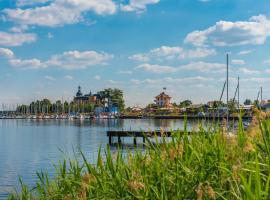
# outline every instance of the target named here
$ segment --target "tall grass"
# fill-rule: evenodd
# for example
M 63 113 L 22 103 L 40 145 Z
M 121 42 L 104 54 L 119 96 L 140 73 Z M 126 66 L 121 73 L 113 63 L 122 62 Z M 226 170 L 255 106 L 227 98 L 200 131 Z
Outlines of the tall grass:
M 35 188 L 29 189 L 22 183 L 22 189 L 20 193 L 14 193 L 10 195 L 9 199 L 29 199 L 68 200 L 78 199 L 82 200 L 89 199 L 199 199 L 270 199 L 269 185 L 270 183 L 270 121 L 264 117 L 258 116 L 252 123 L 251 127 L 245 132 L 240 121 L 237 134 L 229 135 L 225 129 L 207 130 L 200 128 L 198 133 L 188 136 L 186 130 L 184 134 L 175 131 L 170 142 L 166 142 L 165 137 L 159 144 L 154 145 L 147 139 L 147 149 L 143 152 L 136 150 L 124 157 L 121 149 L 116 153 L 111 153 L 108 146 L 105 151 L 105 158 L 101 156 L 101 152 L 99 152 L 96 165 L 92 165 L 88 162 L 83 153 L 81 153 L 84 162 L 80 165 L 78 160 L 64 160 L 57 165 L 57 174 L 55 178 L 50 180 L 46 173 L 37 173 L 39 180 L 36 184 Z

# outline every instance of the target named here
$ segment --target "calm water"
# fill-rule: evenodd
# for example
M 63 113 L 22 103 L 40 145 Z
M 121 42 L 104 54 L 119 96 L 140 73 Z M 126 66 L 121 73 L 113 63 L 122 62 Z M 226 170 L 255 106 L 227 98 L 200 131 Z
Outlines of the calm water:
M 0 120 L 0 199 L 4 199 L 10 191 L 19 186 L 18 177 L 21 176 L 24 182 L 28 185 L 33 186 L 36 180 L 36 171 L 48 171 L 50 175 L 54 175 L 54 165 L 57 161 L 67 157 L 71 157 L 78 153 L 80 148 L 85 153 L 90 162 L 95 162 L 98 150 L 100 146 L 104 147 L 108 143 L 108 139 L 106 135 L 106 130 L 152 130 L 161 128 L 168 129 L 183 129 L 183 120 L 164 120 L 142 119 L 126 119 L 124 120 L 91 120 L 80 121 L 58 120 L 43 120 L 39 121 L 29 120 Z M 192 121 L 188 123 L 189 129 L 197 125 L 197 121 Z M 123 143 L 129 143 L 128 139 L 124 139 Z

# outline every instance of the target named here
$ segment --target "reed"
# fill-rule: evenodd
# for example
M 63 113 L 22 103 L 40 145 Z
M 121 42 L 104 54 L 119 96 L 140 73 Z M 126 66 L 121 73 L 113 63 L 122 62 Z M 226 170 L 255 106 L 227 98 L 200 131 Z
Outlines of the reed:
M 139 149 L 124 156 L 120 148 L 117 153 L 111 153 L 108 146 L 105 151 L 105 157 L 101 157 L 101 149 L 99 152 L 97 162 L 95 165 L 90 164 L 83 153 L 81 153 L 83 161 L 82 165 L 78 160 L 64 160 L 59 163 L 56 168 L 57 174 L 53 179 L 49 179 L 47 173 L 37 173 L 39 180 L 34 188 L 30 189 L 21 182 L 22 188 L 20 193 L 13 192 L 8 199 L 33 199 L 64 200 L 107 199 L 196 199 L 200 200 L 205 199 L 270 199 L 269 185 L 270 183 L 270 119 L 257 117 L 251 127 L 245 131 L 240 120 L 237 134 L 231 135 L 227 134 L 226 130 L 218 128 L 214 130 L 207 130 L 200 128 L 199 132 L 191 136 L 177 132 L 174 133 L 170 142 L 166 142 L 165 137 L 158 145 L 153 145 L 149 139 L 147 139 L 147 149 L 143 152 Z

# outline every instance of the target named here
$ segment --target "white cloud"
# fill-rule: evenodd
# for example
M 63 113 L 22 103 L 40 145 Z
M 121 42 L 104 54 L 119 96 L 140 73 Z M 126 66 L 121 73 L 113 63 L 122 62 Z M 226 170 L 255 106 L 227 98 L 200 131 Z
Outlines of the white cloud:
M 226 68 L 225 64 L 215 63 L 211 63 L 199 61 L 200 62 L 192 62 L 186 65 L 181 66 L 180 69 L 183 70 L 188 70 L 201 72 L 210 73 L 215 73 L 224 72 Z
M 98 65 L 102 65 L 106 64 L 106 61 L 113 58 L 113 55 L 101 52 L 101 53 L 94 51 L 82 51 L 84 52 L 76 51 L 69 51 L 61 54 L 50 56 L 52 57 L 48 60 L 43 62 L 38 59 L 29 59 L 25 60 L 17 59 L 10 59 L 9 61 L 10 65 L 16 68 L 29 69 L 35 69 L 53 67 L 58 67 L 64 69 L 70 70 L 77 69 L 84 69 L 91 66 Z
M 50 76 L 45 76 L 44 78 L 47 80 L 53 81 L 54 79 L 55 81 L 54 77 Z
M 51 39 L 55 36 L 53 34 L 49 32 L 47 35 L 48 38 Z
M 69 51 L 61 54 L 52 56 L 45 64 L 47 65 L 45 66 L 53 66 L 60 67 L 60 68 L 72 70 L 73 69 L 84 69 L 90 66 L 98 65 L 102 65 L 106 64 L 106 60 L 107 61 L 113 57 L 112 55 L 105 53 L 101 52 L 101 53 L 94 51 L 86 51 L 82 52 L 78 51 Z
M 130 58 L 128 59 L 137 61 L 142 62 L 148 62 L 150 59 L 147 55 L 143 54 L 136 54 L 128 57 Z
M 4 48 L 0 48 L 0 57 L 10 58 L 14 57 L 14 55 L 13 51 L 9 50 L 11 49 Z
M 120 69 L 119 74 L 128 74 L 129 75 L 133 73 L 131 70 L 121 70 Z
M 51 0 L 17 0 L 16 5 L 19 7 L 28 6 L 32 6 L 38 4 L 42 4 L 53 1 Z
M 176 59 L 174 58 L 181 59 L 187 59 L 198 58 L 202 58 L 214 55 L 216 55 L 216 53 L 215 49 L 200 48 L 192 49 L 185 49 L 181 47 L 177 46 L 161 46 L 161 47 L 150 50 L 148 53 L 142 54 L 136 54 L 132 56 L 129 57 L 129 59 L 136 60 L 142 62 L 147 62 L 151 59 L 149 58 L 157 58 L 159 59 L 164 58 L 167 60 Z
M 187 59 L 194 58 L 201 58 L 213 55 L 217 54 L 215 53 L 217 52 L 213 49 L 200 48 L 188 50 L 184 49 L 181 47 L 177 47 L 161 46 L 161 47 L 154 49 L 153 48 L 150 52 L 153 56 L 160 57 L 166 57 L 167 59 L 171 59 L 175 58 L 184 59 L 189 58 Z
M 12 67 L 16 68 L 27 69 L 35 69 L 46 68 L 46 65 L 39 60 L 37 59 L 28 59 L 24 60 L 18 59 L 12 59 L 8 61 L 10 62 L 9 63 Z
M 257 70 L 254 70 L 246 68 L 241 68 L 238 70 L 242 73 L 251 75 L 252 74 L 259 74 L 261 73 Z
M 270 78 L 266 77 L 252 77 L 250 78 L 242 79 L 242 81 L 248 82 L 252 81 L 253 82 L 257 82 L 262 83 L 270 81 Z
M 26 31 L 26 29 L 27 31 L 29 27 L 26 25 L 20 25 L 12 27 L 8 30 L 15 33 L 22 33 Z
M 246 64 L 244 60 L 236 59 L 234 59 L 230 62 L 232 62 L 232 64 L 238 65 L 242 65 Z
M 1 32 L 0 30 L 0 45 L 5 46 L 19 46 L 25 43 L 30 43 L 36 41 L 37 37 L 36 34 L 30 33 L 13 33 Z
M 210 44 L 216 46 L 228 46 L 245 45 L 250 44 L 257 45 L 264 44 L 266 40 L 270 35 L 270 22 L 267 17 L 263 15 L 254 16 L 249 19 L 249 21 L 236 21 L 238 22 L 220 21 L 213 26 L 201 31 L 194 31 L 188 34 L 186 38 L 185 37 L 185 42 L 190 43 L 197 46 L 202 46 Z
M 265 64 L 269 65 L 270 63 L 270 58 L 269 60 L 265 60 L 264 63 Z
M 93 79 L 97 80 L 101 80 L 101 77 L 98 75 L 97 75 L 93 77 L 95 78 Z
M 192 83 L 197 82 L 195 83 L 201 82 L 199 83 L 204 82 L 211 81 L 214 79 L 209 77 L 195 76 L 195 77 L 191 77 L 177 78 L 167 77 L 159 79 L 143 79 L 145 80 L 131 79 L 130 81 L 131 83 L 136 85 L 145 84 L 151 85 L 160 84 L 173 84 L 173 85 L 181 83 L 181 84 Z
M 266 69 L 265 72 L 269 74 L 270 74 L 270 69 Z
M 149 64 L 145 63 L 147 64 L 142 64 L 136 67 L 135 69 L 141 69 L 145 71 L 147 71 L 153 73 L 170 73 L 178 71 L 176 70 L 178 69 L 170 66 L 169 66 L 153 65 Z
M 237 54 L 240 55 L 245 55 L 249 54 L 253 52 L 253 50 L 245 50 L 241 51 Z
M 66 75 L 64 78 L 68 80 L 73 80 L 73 77 L 70 75 Z
M 183 65 L 177 67 L 158 65 L 156 64 L 152 65 L 147 63 L 139 65 L 134 69 L 140 69 L 148 72 L 155 73 L 172 73 L 180 71 L 193 71 L 205 73 L 220 73 L 225 71 L 226 70 L 226 66 L 225 64 L 217 63 L 212 63 L 200 61 L 196 62 L 190 62 L 189 64 Z
M 125 12 L 133 12 L 135 11 L 139 13 L 146 11 L 147 7 L 147 5 L 154 4 L 160 3 L 158 2 L 161 0 L 129 0 L 129 4 L 125 5 L 121 4 L 120 7 L 120 9 Z
M 116 11 L 116 4 L 111 0 L 56 0 L 47 5 L 31 8 L 23 9 L 19 8 L 13 9 L 6 9 L 3 11 L 7 20 L 17 22 L 15 23 L 29 25 L 48 26 L 50 27 L 61 26 L 65 24 L 74 24 L 84 20 L 82 15 L 87 12 L 92 11 L 99 15 L 103 15 L 114 14 Z

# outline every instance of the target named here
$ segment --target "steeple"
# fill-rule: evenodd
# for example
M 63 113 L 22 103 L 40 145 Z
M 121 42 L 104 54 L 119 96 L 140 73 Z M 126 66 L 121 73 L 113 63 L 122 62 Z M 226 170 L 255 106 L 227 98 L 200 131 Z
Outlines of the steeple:
M 76 94 L 76 97 L 82 96 L 83 95 L 81 91 L 81 86 L 78 86 L 78 90 Z

